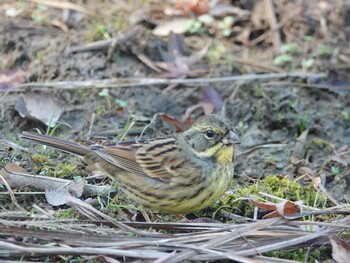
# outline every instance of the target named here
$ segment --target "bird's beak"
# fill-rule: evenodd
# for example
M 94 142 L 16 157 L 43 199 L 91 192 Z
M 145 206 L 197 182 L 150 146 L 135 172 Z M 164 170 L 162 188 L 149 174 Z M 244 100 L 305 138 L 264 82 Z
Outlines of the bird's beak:
M 224 137 L 222 141 L 223 143 L 223 144 L 227 145 L 232 144 L 240 144 L 240 142 L 241 142 L 239 137 L 235 131 L 229 131 L 229 133 Z

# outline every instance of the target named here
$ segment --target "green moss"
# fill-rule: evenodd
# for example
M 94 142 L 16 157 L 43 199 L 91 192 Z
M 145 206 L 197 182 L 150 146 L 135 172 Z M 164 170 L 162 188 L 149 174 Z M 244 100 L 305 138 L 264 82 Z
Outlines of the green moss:
M 325 140 L 321 138 L 316 137 L 316 139 L 315 137 L 312 141 L 312 145 L 313 144 L 318 147 L 318 148 L 323 149 L 326 147 L 328 148 L 330 146 L 329 142 L 328 142 Z
M 74 219 L 79 218 L 80 215 L 78 211 L 77 211 L 72 208 L 66 208 L 68 209 L 63 209 L 57 212 L 57 218 L 62 219 Z
M 270 165 L 271 165 L 275 166 L 277 162 L 275 159 L 271 158 L 270 159 L 266 159 L 264 160 L 265 164 Z
M 35 154 L 31 157 L 35 164 L 34 165 L 35 173 L 47 176 L 62 178 L 81 175 L 81 171 L 78 167 L 78 161 L 77 163 L 71 162 L 55 162 L 48 156 L 40 154 Z
M 292 201 L 296 201 L 303 200 L 304 204 L 319 208 L 330 204 L 330 202 L 324 194 L 315 190 L 314 185 L 302 186 L 296 182 L 290 180 L 285 177 L 269 176 L 258 182 L 256 184 L 245 187 L 240 187 L 235 194 L 230 194 L 223 200 L 223 204 L 225 207 L 229 207 L 229 210 L 238 211 L 242 216 L 252 217 L 255 206 L 243 198 L 253 197 L 256 200 L 262 202 L 271 202 L 257 193 L 262 192 L 281 198 Z
M 308 249 L 306 248 L 299 248 L 297 249 L 285 250 L 275 251 L 269 252 L 264 255 L 268 256 L 282 259 L 295 260 L 293 261 L 305 262 L 308 251 Z M 312 251 L 308 257 L 306 262 L 318 262 L 333 258 L 331 257 L 332 250 L 330 246 L 324 246 L 316 249 Z
M 54 162 L 53 161 L 48 158 L 50 157 L 40 154 L 35 154 L 33 155 L 32 156 L 32 160 L 37 164 L 42 166 L 47 165 L 53 166 L 54 164 Z

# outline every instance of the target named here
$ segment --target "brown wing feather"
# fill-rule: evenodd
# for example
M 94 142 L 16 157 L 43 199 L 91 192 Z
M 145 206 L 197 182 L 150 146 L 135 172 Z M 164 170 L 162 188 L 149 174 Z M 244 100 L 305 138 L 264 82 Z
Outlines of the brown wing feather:
M 106 161 L 110 163 L 127 171 L 138 174 L 145 174 L 141 166 L 136 162 L 135 155 L 138 148 L 142 146 L 136 143 L 131 145 L 125 146 L 121 144 L 98 149 L 93 152 Z
M 150 177 L 159 179 L 163 181 L 171 181 L 175 174 L 173 168 L 172 170 L 172 165 L 175 160 L 181 160 L 178 157 L 179 153 L 179 149 L 176 143 L 175 138 L 168 138 L 164 139 L 158 139 L 150 142 L 137 150 L 136 155 L 136 160 L 145 173 Z
M 94 150 L 94 153 L 98 155 L 99 157 L 112 164 L 136 175 L 147 176 L 164 181 L 169 181 L 174 177 L 173 164 L 177 165 L 181 158 L 177 158 L 179 151 L 175 138 L 167 138 L 165 139 L 156 139 L 141 143 L 140 144 L 136 142 L 132 144 L 131 143 L 123 144 L 101 148 Z

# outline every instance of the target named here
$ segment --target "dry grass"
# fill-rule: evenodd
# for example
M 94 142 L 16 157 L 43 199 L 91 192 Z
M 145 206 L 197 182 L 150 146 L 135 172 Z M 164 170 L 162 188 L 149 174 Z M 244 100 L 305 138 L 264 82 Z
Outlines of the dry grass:
M 38 258 L 57 255 L 95 256 L 102 255 L 120 258 L 147 260 L 160 260 L 156 262 L 181 262 L 185 260 L 210 260 L 229 259 L 241 262 L 273 262 L 272 258 L 263 257 L 265 252 L 304 247 L 309 247 L 313 244 L 329 243 L 328 237 L 339 233 L 349 228 L 350 217 L 348 216 L 331 223 L 321 223 L 296 220 L 302 216 L 297 216 L 292 219 L 278 218 L 262 220 L 243 224 L 223 223 L 164 223 L 118 222 L 100 212 L 98 216 L 103 216 L 106 220 L 89 221 L 54 219 L 46 217 L 29 217 L 22 213 L 13 214 L 2 212 L 0 216 L 0 259 L 24 257 L 28 262 L 35 262 Z M 346 210 L 324 210 L 325 214 L 350 214 Z M 302 230 L 308 225 L 316 225 L 310 231 Z M 278 259 L 278 262 L 295 262 L 287 260 Z M 320 215 L 323 211 L 316 211 Z

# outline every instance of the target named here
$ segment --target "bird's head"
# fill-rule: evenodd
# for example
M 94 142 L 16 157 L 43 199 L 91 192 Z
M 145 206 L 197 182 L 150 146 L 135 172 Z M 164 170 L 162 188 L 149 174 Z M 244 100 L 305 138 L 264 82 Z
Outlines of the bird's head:
M 230 121 L 223 116 L 212 114 L 200 118 L 186 131 L 182 135 L 184 140 L 190 147 L 193 154 L 202 159 L 211 159 L 220 165 L 227 165 L 232 164 L 234 153 L 234 145 L 240 143 L 240 139 Z

